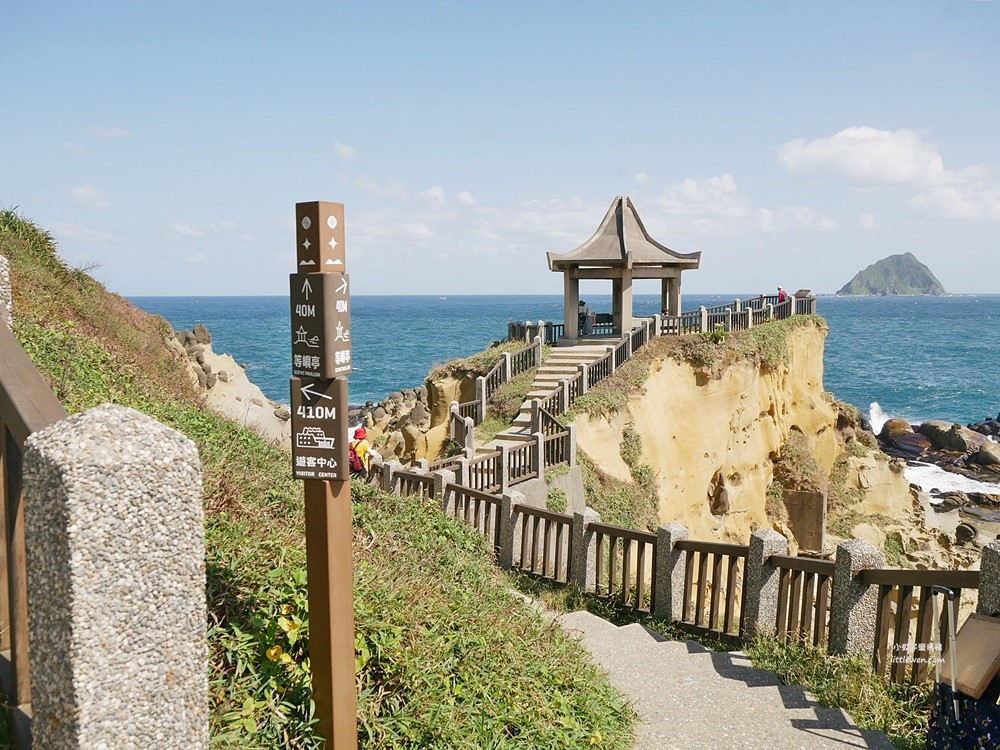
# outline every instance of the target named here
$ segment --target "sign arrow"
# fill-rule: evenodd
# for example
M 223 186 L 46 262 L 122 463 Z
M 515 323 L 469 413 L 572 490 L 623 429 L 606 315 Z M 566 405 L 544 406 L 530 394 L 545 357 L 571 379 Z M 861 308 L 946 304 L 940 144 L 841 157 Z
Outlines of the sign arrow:
M 342 293 L 346 291 L 347 287 L 347 279 L 342 277 L 339 285 L 337 289 L 336 288 L 336 293 Z
M 314 384 L 309 382 L 307 385 L 301 387 L 300 390 L 301 394 L 308 400 L 309 400 L 316 396 L 330 400 L 332 400 L 332 397 L 323 393 L 319 392 L 313 390 Z
M 312 289 L 310 282 L 307 277 L 304 281 L 301 291 L 305 294 L 305 300 L 308 301 L 311 293 Z

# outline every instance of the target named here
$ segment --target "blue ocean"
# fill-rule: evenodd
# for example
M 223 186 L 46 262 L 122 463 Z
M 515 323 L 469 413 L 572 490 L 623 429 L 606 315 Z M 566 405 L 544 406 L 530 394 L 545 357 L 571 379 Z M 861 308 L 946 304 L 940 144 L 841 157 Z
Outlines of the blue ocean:
M 977 422 L 1000 412 L 1000 295 L 932 297 L 819 297 L 818 310 L 831 326 L 825 353 L 825 387 L 841 399 L 868 413 L 875 402 L 885 414 L 917 421 L 934 418 L 964 423 Z M 434 365 L 482 350 L 493 341 L 505 338 L 508 320 L 563 320 L 561 295 L 515 296 L 453 296 L 443 297 L 413 296 L 351 296 L 353 372 L 349 380 L 351 404 L 380 401 L 394 391 L 421 385 Z M 212 332 L 215 351 L 232 354 L 271 400 L 287 403 L 291 368 L 289 303 L 287 297 L 138 297 L 131 300 L 141 308 L 164 317 L 177 329 L 190 329 L 200 321 Z M 684 310 L 713 306 L 755 294 L 685 295 Z M 659 302 L 655 295 L 637 295 L 634 301 L 636 315 L 653 314 Z M 592 310 L 610 312 L 610 296 L 587 296 Z

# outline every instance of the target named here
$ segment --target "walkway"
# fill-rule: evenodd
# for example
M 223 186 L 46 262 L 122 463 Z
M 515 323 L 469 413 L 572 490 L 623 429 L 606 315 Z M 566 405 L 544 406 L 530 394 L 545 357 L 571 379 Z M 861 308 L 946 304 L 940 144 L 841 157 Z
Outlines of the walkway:
M 531 400 L 546 398 L 558 387 L 561 380 L 574 378 L 578 373 L 580 364 L 591 364 L 608 354 L 609 343 L 601 343 L 559 347 L 553 347 L 548 357 L 537 370 L 532 386 L 517 416 L 513 421 L 511 426 L 496 437 L 501 440 L 504 434 L 515 433 L 526 435 L 530 433 L 531 407 Z
M 753 668 L 747 656 L 739 652 L 715 653 L 693 642 L 671 641 L 637 623 L 618 627 L 588 612 L 582 611 L 559 615 L 555 620 L 593 654 L 595 662 L 607 672 L 612 683 L 627 696 L 642 720 L 637 730 L 636 750 L 847 750 L 851 748 L 894 749 L 882 732 L 859 730 L 845 711 L 822 707 L 799 686 L 783 685 L 772 672 Z

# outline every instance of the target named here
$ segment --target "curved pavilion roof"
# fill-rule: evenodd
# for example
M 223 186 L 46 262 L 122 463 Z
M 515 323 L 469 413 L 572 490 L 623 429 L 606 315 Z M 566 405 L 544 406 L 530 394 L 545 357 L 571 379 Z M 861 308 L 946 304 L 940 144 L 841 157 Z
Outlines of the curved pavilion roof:
M 701 251 L 685 254 L 676 252 L 652 239 L 646 230 L 630 198 L 626 196 L 616 196 L 601 224 L 593 236 L 576 249 L 566 253 L 547 253 L 549 268 L 554 271 L 583 266 L 598 267 L 672 267 L 680 269 L 690 269 L 699 268 Z

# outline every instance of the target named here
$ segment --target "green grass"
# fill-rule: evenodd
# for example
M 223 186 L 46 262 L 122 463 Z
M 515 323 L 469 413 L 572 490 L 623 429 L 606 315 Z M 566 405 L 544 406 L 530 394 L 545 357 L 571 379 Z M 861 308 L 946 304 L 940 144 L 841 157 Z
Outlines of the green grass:
M 746 650 L 755 667 L 773 670 L 784 683 L 805 686 L 823 705 L 846 709 L 860 728 L 883 731 L 899 750 L 920 750 L 924 748 L 932 697 L 933 682 L 926 682 L 918 686 L 896 685 L 873 673 L 869 659 L 861 656 L 832 656 L 817 648 L 796 642 L 785 642 L 774 639 L 758 639 Z
M 14 281 L 16 334 L 71 413 L 108 401 L 138 409 L 183 432 L 197 444 L 203 466 L 212 747 L 254 750 L 321 747 L 314 733 L 308 658 L 309 635 L 301 484 L 292 479 L 289 456 L 238 425 L 199 408 L 195 390 L 163 345 L 170 331 L 164 320 L 143 314 L 87 277 L 62 266 L 49 236 L 12 212 L 0 212 L 0 250 L 11 259 Z M 384 495 L 367 484 L 354 487 L 356 644 L 360 747 L 399 748 L 629 747 L 635 716 L 576 645 L 507 593 L 510 581 L 496 569 L 483 539 L 423 501 Z

